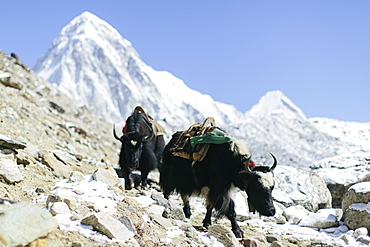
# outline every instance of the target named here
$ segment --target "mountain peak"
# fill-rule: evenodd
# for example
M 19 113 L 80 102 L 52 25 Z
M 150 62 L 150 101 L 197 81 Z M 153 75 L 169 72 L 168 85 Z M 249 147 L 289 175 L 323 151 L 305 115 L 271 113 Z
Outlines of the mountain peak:
M 106 22 L 95 15 L 89 12 L 85 11 L 80 15 L 76 17 L 67 25 L 60 31 L 59 37 L 66 37 L 85 36 L 94 39 L 102 39 L 106 35 L 113 36 L 117 39 L 121 39 L 121 36 L 116 29 L 115 29 L 110 25 Z
M 98 18 L 100 20 L 97 16 L 87 11 L 85 11 L 78 17 L 88 19 L 93 19 Z
M 247 113 L 255 117 L 280 115 L 292 119 L 294 118 L 302 120 L 306 120 L 306 117 L 300 108 L 296 106 L 293 102 L 280 91 L 276 90 L 277 91 L 270 91 L 260 98 L 259 102 L 250 109 Z

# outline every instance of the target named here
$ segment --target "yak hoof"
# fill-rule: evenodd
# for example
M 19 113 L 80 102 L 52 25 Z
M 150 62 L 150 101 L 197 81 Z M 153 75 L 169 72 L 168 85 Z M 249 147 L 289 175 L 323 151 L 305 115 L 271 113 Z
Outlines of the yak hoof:
M 131 190 L 132 188 L 132 186 L 131 182 L 126 182 L 125 185 L 125 190 Z
M 240 229 L 234 229 L 232 230 L 236 238 L 243 238 L 244 236 L 244 232 Z
M 149 189 L 149 185 L 147 184 L 143 184 L 140 186 L 142 190 L 144 190 Z
M 203 225 L 204 228 L 208 229 L 209 227 L 209 226 L 213 225 L 212 224 L 208 222 L 204 222 Z
M 183 207 L 183 211 L 184 213 L 186 218 L 190 218 L 191 216 L 191 211 L 190 206 L 185 206 Z

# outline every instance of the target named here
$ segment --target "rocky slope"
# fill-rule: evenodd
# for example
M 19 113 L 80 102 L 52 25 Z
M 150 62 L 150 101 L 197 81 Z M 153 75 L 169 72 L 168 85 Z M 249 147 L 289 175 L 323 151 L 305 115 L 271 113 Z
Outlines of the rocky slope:
M 288 188 L 298 198 L 289 202 L 290 198 L 280 198 L 281 204 L 277 203 L 279 210 L 278 216 L 261 220 L 247 214 L 238 216 L 246 239 L 235 239 L 230 232 L 229 222 L 222 219 L 216 220 L 214 226 L 210 228 L 208 234 L 201 228 L 204 211 L 200 210 L 203 201 L 192 201 L 194 213 L 190 221 L 184 219 L 178 197 L 171 198 L 170 202 L 164 200 L 156 183 L 146 190 L 138 189 L 127 191 L 122 189 L 122 182 L 113 170 L 117 165 L 119 145 L 113 138 L 111 132 L 112 128 L 111 124 L 87 109 L 76 106 L 74 102 L 49 83 L 41 79 L 14 55 L 8 56 L 0 51 L 0 221 L 0 246 L 112 246 L 221 246 L 221 241 L 226 246 L 240 245 L 250 246 L 250 236 L 260 241 L 261 246 L 343 246 L 347 243 L 358 243 L 344 226 L 338 227 L 340 215 L 334 216 L 336 220 L 330 223 L 338 237 L 322 237 L 322 233 L 314 230 L 308 235 L 297 235 L 291 224 L 282 224 L 287 222 L 297 223 L 297 217 L 289 213 L 290 206 L 301 200 L 304 206 L 309 203 L 295 190 Z M 292 179 L 287 168 L 278 167 L 276 172 L 284 179 L 277 182 L 281 190 Z M 296 185 L 306 195 L 312 188 L 297 180 Z M 309 183 L 313 177 L 306 171 L 303 175 Z M 154 172 L 150 175 L 154 181 L 158 181 L 158 172 Z M 22 227 L 16 227 L 20 221 Z M 297 174 L 299 170 L 291 170 Z M 281 193 L 287 194 L 285 189 Z

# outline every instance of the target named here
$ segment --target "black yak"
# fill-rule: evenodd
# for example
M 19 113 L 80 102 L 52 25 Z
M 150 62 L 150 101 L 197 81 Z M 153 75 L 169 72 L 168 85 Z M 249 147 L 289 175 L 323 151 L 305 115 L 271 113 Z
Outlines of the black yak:
M 164 193 L 164 197 L 168 199 L 170 194 L 174 192 L 181 194 L 183 202 L 183 211 L 188 219 L 191 215 L 189 200 L 189 196 L 201 196 L 206 198 L 207 213 L 203 221 L 203 226 L 207 228 L 211 225 L 211 220 L 212 210 L 215 209 L 218 216 L 225 216 L 231 221 L 232 229 L 236 237 L 243 237 L 243 233 L 236 221 L 235 205 L 233 200 L 230 197 L 230 191 L 234 186 L 246 192 L 248 196 L 248 202 L 250 211 L 256 210 L 263 215 L 268 216 L 273 216 L 275 212 L 272 196 L 272 191 L 274 187 L 273 171 L 277 164 L 276 158 L 271 154 L 274 160 L 272 167 L 262 166 L 248 167 L 251 157 L 245 145 L 238 141 L 233 141 L 220 144 L 210 144 L 208 152 L 203 160 L 194 162 L 188 159 L 174 155 L 173 151 L 182 132 L 176 132 L 164 149 L 163 162 L 160 172 L 160 185 Z
M 122 143 L 121 150 L 119 156 L 119 164 L 121 168 L 121 176 L 125 178 L 125 189 L 132 189 L 132 184 L 133 180 L 132 175 L 132 170 L 137 168 L 141 173 L 141 183 L 142 187 L 146 186 L 148 181 L 147 179 L 149 172 L 157 168 L 162 161 L 163 150 L 165 144 L 163 134 L 158 132 L 157 131 L 159 124 L 154 121 L 150 116 L 145 113 L 141 107 L 136 107 L 132 115 L 127 118 L 124 133 L 121 137 L 118 137 L 113 127 L 113 136 Z M 157 126 L 153 126 L 154 123 Z

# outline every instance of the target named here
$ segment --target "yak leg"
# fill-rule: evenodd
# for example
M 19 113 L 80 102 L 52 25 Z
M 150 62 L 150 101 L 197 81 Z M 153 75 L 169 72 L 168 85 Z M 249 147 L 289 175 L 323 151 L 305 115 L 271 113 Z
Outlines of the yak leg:
M 232 226 L 232 230 L 234 234 L 237 238 L 242 238 L 244 234 L 242 230 L 240 228 L 236 220 L 235 204 L 233 200 L 230 200 L 228 213 L 226 215 L 227 217 L 230 221 Z
M 203 221 L 203 227 L 204 227 L 208 229 L 208 227 L 212 225 L 211 218 L 213 208 L 212 204 L 207 201 L 207 210 L 206 215 Z
M 148 179 L 147 179 L 149 172 L 147 171 L 141 170 L 141 186 L 142 188 L 146 188 L 148 184 Z
M 183 202 L 183 211 L 186 217 L 186 218 L 190 218 L 191 214 L 190 204 L 189 200 L 189 196 L 187 195 L 181 195 Z
M 121 168 L 121 169 L 123 176 L 124 180 L 125 178 L 125 189 L 127 190 L 131 190 L 132 188 L 132 181 L 133 183 L 131 175 L 131 169 L 127 167 L 123 168 Z

